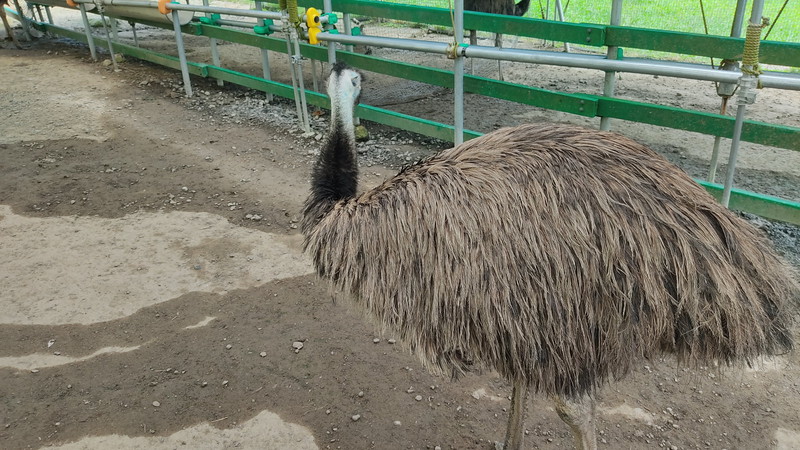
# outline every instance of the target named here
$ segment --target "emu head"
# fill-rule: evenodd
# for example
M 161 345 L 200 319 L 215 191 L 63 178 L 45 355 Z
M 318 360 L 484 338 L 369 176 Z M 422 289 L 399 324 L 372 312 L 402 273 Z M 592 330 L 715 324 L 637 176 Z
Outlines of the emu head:
M 338 62 L 333 67 L 328 82 L 327 88 L 331 103 L 332 115 L 334 119 L 339 118 L 345 121 L 351 121 L 353 106 L 358 103 L 361 92 L 361 83 L 363 76 L 359 71 L 351 68 L 344 63 Z M 346 116 L 340 116 L 340 112 L 346 114 Z

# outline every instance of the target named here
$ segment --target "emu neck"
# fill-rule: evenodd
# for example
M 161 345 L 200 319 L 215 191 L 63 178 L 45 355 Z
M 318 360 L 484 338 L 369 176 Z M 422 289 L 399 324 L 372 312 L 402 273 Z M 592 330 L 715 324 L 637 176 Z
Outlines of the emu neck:
M 353 102 L 332 97 L 331 126 L 312 173 L 311 186 L 311 194 L 307 200 L 304 213 L 304 229 L 308 229 L 317 223 L 319 219 L 329 212 L 338 201 L 354 197 L 357 190 L 358 171 L 353 118 Z

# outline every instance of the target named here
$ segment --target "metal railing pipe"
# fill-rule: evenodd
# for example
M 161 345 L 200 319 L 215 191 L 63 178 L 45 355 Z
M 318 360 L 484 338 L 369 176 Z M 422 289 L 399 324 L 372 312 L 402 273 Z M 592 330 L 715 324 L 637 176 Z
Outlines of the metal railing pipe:
M 688 64 L 631 59 L 619 60 L 608 60 L 604 56 L 569 54 L 537 50 L 510 49 L 473 45 L 459 48 L 459 54 L 469 57 L 561 66 L 609 71 L 624 72 L 721 82 L 736 83 L 741 75 L 737 72 L 716 70 L 710 67 Z M 354 36 L 321 32 L 316 36 L 320 40 L 355 45 L 365 45 L 446 55 L 450 44 L 410 39 L 369 36 Z M 763 87 L 776 88 L 788 90 L 800 90 L 800 76 L 792 74 L 783 75 L 771 74 L 764 74 L 759 77 Z
M 463 135 L 464 127 L 464 57 L 454 50 L 455 59 L 454 64 L 454 144 L 459 145 L 463 143 L 464 139 Z M 454 39 L 453 44 L 457 49 L 462 41 L 464 33 L 463 15 L 464 9 L 464 0 L 455 0 L 454 17 Z
M 465 56 L 489 59 L 500 59 L 511 61 L 553 65 L 600 70 L 606 70 L 693 79 L 700 80 L 736 83 L 740 76 L 737 72 L 721 71 L 707 67 L 695 66 L 687 64 L 636 60 L 609 60 L 601 56 L 568 54 L 531 50 L 507 49 L 496 49 L 492 47 L 470 46 L 464 50 Z M 791 90 L 800 90 L 800 76 L 766 75 L 760 77 L 763 86 Z
M 317 39 L 324 41 L 336 42 L 344 44 L 359 45 L 369 45 L 381 47 L 440 54 L 446 55 L 450 44 L 436 42 L 399 38 L 392 38 L 373 36 L 356 36 L 341 34 L 332 34 L 328 32 L 322 32 L 317 35 Z
M 233 15 L 266 19 L 280 20 L 282 16 L 280 12 L 261 11 L 246 9 L 227 8 L 208 6 L 192 5 L 188 5 L 177 3 L 166 3 L 166 8 L 175 11 L 187 11 Z

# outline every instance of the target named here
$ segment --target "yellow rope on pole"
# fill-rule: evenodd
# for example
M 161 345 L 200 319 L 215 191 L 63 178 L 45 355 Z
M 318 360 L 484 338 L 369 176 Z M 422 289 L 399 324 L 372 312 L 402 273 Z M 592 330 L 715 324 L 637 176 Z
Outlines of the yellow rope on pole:
M 742 72 L 758 77 L 762 73 L 759 64 L 759 55 L 761 38 L 761 34 L 764 28 L 769 26 L 769 18 L 762 16 L 762 23 L 758 25 L 750 23 L 747 28 L 742 61 Z
M 299 29 L 302 22 L 298 14 L 298 4 L 297 0 L 279 0 L 279 6 L 281 10 L 286 10 L 289 15 L 289 21 L 295 28 Z

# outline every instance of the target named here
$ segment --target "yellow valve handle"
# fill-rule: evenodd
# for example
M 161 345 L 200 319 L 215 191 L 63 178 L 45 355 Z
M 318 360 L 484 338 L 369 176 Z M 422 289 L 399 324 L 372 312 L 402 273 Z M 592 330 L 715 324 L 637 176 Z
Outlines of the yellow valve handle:
M 308 30 L 308 39 L 310 44 L 314 45 L 319 43 L 320 42 L 317 38 L 318 32 L 319 34 L 322 30 L 320 28 L 316 27 L 310 27 Z
M 320 13 L 318 9 L 312 8 L 308 8 L 306 11 L 306 23 L 308 30 L 308 40 L 310 44 L 314 45 L 319 43 L 319 40 L 317 38 L 318 33 L 322 32 L 320 25 Z
M 306 14 L 306 24 L 310 30 L 312 28 L 320 28 L 320 11 L 312 7 L 307 9 Z

